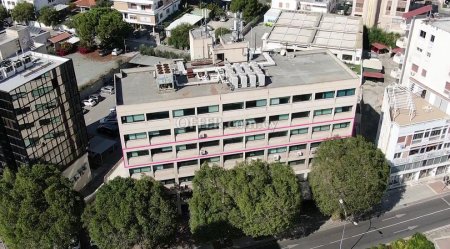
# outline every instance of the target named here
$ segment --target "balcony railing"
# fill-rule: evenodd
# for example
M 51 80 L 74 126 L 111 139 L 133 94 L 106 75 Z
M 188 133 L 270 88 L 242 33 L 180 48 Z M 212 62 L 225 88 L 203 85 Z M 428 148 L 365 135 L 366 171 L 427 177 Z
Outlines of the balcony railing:
M 441 150 L 439 151 L 432 151 L 427 153 L 409 156 L 406 158 L 399 158 L 392 160 L 392 162 L 395 166 L 405 164 L 412 163 L 428 159 L 442 156 L 450 154 L 450 150 Z
M 396 44 L 396 46 L 402 48 L 406 48 L 406 41 L 405 37 L 400 37 L 402 38 L 397 39 Z

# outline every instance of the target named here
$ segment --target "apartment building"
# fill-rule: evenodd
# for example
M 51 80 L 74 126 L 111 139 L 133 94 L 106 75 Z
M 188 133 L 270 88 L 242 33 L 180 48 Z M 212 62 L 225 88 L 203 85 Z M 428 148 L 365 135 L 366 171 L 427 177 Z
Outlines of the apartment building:
M 257 160 L 279 161 L 289 164 L 301 178 L 306 178 L 311 166 L 316 149 L 322 141 L 335 137 L 347 137 L 352 136 L 360 84 L 359 77 L 327 50 L 314 50 L 312 51 L 289 53 L 286 57 L 279 54 L 271 56 L 266 53 L 260 55 L 249 63 L 226 64 L 220 67 L 213 66 L 193 67 L 180 61 L 143 68 L 125 69 L 115 77 L 117 109 L 124 162 L 121 175 L 136 177 L 147 174 L 169 187 L 190 185 L 195 172 L 204 163 L 216 164 L 228 169 L 245 160 Z
M 427 101 L 447 114 L 450 113 L 450 107 L 449 103 L 450 97 L 450 64 L 448 59 L 450 56 L 450 50 L 447 45 L 450 44 L 450 18 L 424 18 L 420 19 L 415 19 L 411 21 L 410 26 L 411 31 L 408 40 L 404 40 L 407 44 L 404 57 L 403 71 L 401 81 L 403 85 L 411 87 L 414 92 L 419 94 Z
M 404 29 L 401 26 L 403 19 L 404 14 L 410 11 L 411 0 L 382 0 L 380 7 L 378 21 L 378 27 L 379 27 L 391 32 L 404 33 Z
M 55 6 L 59 4 L 67 4 L 71 1 L 67 0 L 25 0 L 25 1 L 30 3 L 34 5 L 36 10 L 37 11 L 38 11 L 44 7 L 47 6 Z M 12 10 L 18 3 L 24 1 L 24 0 L 2 0 L 1 2 L 4 7 L 8 10 Z
M 4 60 L 0 64 L 0 162 L 2 166 L 17 167 L 21 165 L 32 165 L 38 163 L 45 163 L 57 165 L 63 173 L 67 177 L 74 183 L 74 188 L 78 190 L 85 186 L 91 177 L 86 149 L 88 144 L 86 129 L 72 61 L 68 59 L 34 52 L 28 52 L 19 56 Z
M 271 3 L 271 8 L 275 9 L 290 10 L 299 10 L 315 12 L 326 13 L 330 13 L 335 10 L 336 4 L 336 0 L 273 0 Z
M 180 0 L 145 0 L 141 1 L 137 0 L 113 0 L 113 5 L 112 7 L 122 13 L 124 21 L 144 27 L 149 27 L 156 26 L 173 13 L 179 9 Z
M 440 177 L 450 172 L 450 164 L 449 160 L 450 156 L 450 116 L 429 103 L 419 95 L 412 92 L 410 88 L 397 84 L 386 87 L 383 99 L 379 130 L 378 131 L 378 146 L 385 154 L 391 166 L 390 186 L 393 187 L 435 177 Z
M 379 11 L 381 0 L 353 0 L 352 11 L 352 15 L 362 17 L 363 23 L 365 25 L 369 27 L 371 27 L 377 24 L 378 20 Z

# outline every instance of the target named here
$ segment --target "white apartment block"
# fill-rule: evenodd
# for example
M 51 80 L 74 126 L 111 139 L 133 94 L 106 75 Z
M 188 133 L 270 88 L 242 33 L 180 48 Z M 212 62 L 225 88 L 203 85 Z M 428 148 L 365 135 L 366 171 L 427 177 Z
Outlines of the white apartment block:
M 54 6 L 60 4 L 67 4 L 71 1 L 67 0 L 25 0 L 25 1 L 30 3 L 34 5 L 36 10 L 37 11 L 46 6 Z M 9 10 L 12 10 L 19 2 L 23 2 L 24 0 L 2 0 L 1 2 L 4 7 Z
M 113 8 L 117 10 L 122 13 L 124 21 L 129 23 L 138 25 L 143 26 L 154 26 L 160 23 L 179 8 L 180 0 L 113 0 Z
M 403 62 L 403 72 L 400 81 L 403 85 L 410 87 L 414 93 L 420 95 L 428 102 L 445 113 L 450 114 L 450 107 L 449 103 L 450 97 L 450 50 L 449 46 L 450 42 L 450 18 L 435 19 L 431 18 L 426 18 L 422 19 L 414 19 L 410 22 L 404 25 L 410 28 L 409 35 L 409 39 L 405 38 L 396 43 L 404 42 L 406 44 L 405 53 L 401 58 Z
M 335 10 L 336 4 L 336 0 L 273 0 L 271 4 L 271 8 L 275 9 L 290 10 L 298 10 L 315 12 L 326 13 L 330 13 Z
M 377 139 L 379 148 L 384 152 L 391 167 L 390 186 L 395 187 L 400 185 L 429 179 L 435 177 L 440 177 L 450 172 L 450 164 L 449 160 L 450 150 L 450 116 L 437 108 L 430 104 L 420 96 L 415 94 L 407 87 L 396 84 L 386 88 L 382 105 L 382 111 Z
M 408 12 L 409 12 L 410 8 L 411 0 L 382 0 L 380 7 L 378 21 L 378 25 L 379 27 L 391 32 L 402 33 L 404 32 L 404 29 L 400 26 L 403 21 L 403 15 Z
M 196 170 L 204 163 L 216 164 L 228 169 L 245 160 L 256 160 L 281 161 L 291 166 L 299 177 L 307 178 L 316 149 L 322 141 L 335 137 L 352 137 L 360 84 L 359 77 L 327 50 L 314 50 L 312 51 L 290 53 L 286 56 L 276 54 L 272 56 L 265 53 L 248 63 L 225 64 L 221 67 L 212 66 L 194 67 L 188 63 L 176 61 L 171 64 L 159 64 L 152 67 L 125 69 L 115 77 L 117 110 L 124 163 L 118 170 L 122 172 L 122 176 L 138 177 L 142 175 L 148 175 L 170 187 L 178 185 L 189 186 Z
M 378 20 L 379 8 L 381 0 L 353 0 L 352 11 L 352 15 L 362 17 L 364 25 L 371 27 L 377 24 Z

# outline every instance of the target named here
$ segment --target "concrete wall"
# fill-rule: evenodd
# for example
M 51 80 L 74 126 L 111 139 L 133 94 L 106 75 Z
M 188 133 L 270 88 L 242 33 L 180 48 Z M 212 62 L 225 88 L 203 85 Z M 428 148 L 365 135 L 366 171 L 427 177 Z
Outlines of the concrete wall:
M 296 0 L 273 0 L 271 4 L 271 7 L 276 9 L 293 10 L 297 10 L 298 8 L 298 1 Z
M 74 189 L 78 191 L 80 190 L 87 185 L 87 184 L 92 178 L 88 157 L 88 153 L 86 153 L 71 165 L 64 171 L 62 172 L 63 176 L 64 176 L 70 179 L 74 177 L 75 176 L 79 176 L 79 179 L 75 182 L 74 183 Z M 83 171 L 82 167 L 86 167 Z

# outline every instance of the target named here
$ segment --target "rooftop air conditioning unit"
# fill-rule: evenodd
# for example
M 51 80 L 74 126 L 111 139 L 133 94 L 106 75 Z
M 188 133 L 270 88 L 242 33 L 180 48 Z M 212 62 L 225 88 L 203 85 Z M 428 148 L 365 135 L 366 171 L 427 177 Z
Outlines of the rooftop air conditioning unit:
M 273 156 L 273 157 L 275 161 L 279 161 L 281 158 L 281 156 L 277 154 Z
M 303 157 L 303 152 L 302 151 L 298 151 L 297 154 L 297 156 L 301 157 L 302 155 Z

